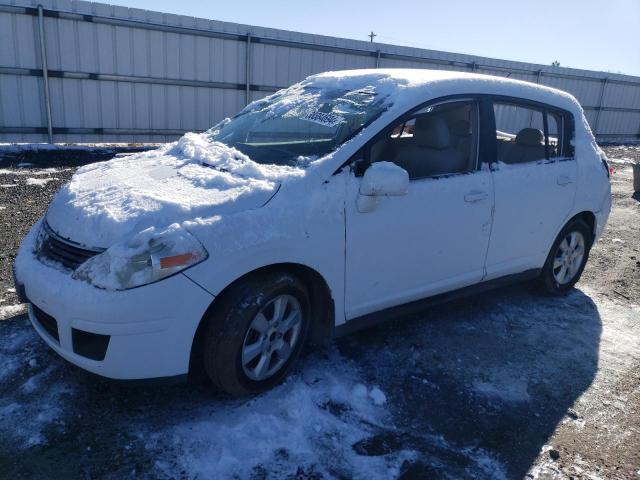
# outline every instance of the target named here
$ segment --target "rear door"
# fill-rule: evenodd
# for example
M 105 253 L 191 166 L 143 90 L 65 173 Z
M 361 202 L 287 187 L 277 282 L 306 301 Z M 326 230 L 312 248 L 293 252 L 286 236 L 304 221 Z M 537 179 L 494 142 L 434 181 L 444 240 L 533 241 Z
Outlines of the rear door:
M 495 199 L 495 208 L 491 236 L 486 265 L 488 279 L 542 267 L 554 238 L 572 211 L 576 192 L 577 166 L 569 140 L 573 129 L 573 119 L 571 115 L 549 106 L 512 99 L 493 98 L 493 105 L 496 139 L 494 156 L 495 160 L 491 168 L 493 179 Z

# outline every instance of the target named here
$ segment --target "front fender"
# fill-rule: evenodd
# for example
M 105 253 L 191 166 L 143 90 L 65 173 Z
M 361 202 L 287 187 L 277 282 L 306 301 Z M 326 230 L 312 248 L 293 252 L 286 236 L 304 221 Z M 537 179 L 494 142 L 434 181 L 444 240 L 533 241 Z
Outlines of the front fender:
M 335 324 L 344 323 L 344 256 L 345 252 L 344 217 L 344 195 L 331 195 L 332 186 L 327 184 L 317 191 L 309 193 L 297 202 L 289 200 L 288 205 L 274 203 L 258 209 L 191 224 L 188 228 L 201 242 L 209 253 L 209 259 L 185 271 L 185 275 L 213 295 L 218 295 L 230 284 L 241 277 L 260 268 L 281 264 L 298 264 L 314 270 L 324 279 L 330 290 L 335 308 Z

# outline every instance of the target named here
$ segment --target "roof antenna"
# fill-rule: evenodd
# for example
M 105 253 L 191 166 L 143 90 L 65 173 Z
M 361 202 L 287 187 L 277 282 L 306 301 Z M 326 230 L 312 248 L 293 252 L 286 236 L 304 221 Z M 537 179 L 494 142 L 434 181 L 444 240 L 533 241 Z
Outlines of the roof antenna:
M 371 32 L 369 35 L 366 35 L 370 38 L 370 42 L 373 43 L 374 37 L 378 36 L 372 31 Z

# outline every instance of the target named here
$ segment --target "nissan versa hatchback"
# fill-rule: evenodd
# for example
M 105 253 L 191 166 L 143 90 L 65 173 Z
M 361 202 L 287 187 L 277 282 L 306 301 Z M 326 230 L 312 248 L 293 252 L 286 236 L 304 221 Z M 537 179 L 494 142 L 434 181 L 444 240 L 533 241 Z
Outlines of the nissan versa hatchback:
M 176 142 L 156 150 L 85 166 L 56 194 L 44 217 L 34 225 L 20 247 L 15 266 L 17 291 L 28 304 L 31 323 L 47 344 L 64 358 L 89 371 L 111 378 L 136 379 L 185 375 L 193 369 L 204 370 L 218 387 L 237 396 L 261 391 L 281 381 L 308 341 L 318 341 L 430 302 L 513 280 L 536 279 L 547 292 L 561 295 L 579 280 L 593 244 L 603 231 L 611 206 L 608 168 L 576 100 L 567 93 L 535 84 L 488 76 L 439 71 L 378 69 L 323 73 L 255 102 L 203 134 L 188 133 Z

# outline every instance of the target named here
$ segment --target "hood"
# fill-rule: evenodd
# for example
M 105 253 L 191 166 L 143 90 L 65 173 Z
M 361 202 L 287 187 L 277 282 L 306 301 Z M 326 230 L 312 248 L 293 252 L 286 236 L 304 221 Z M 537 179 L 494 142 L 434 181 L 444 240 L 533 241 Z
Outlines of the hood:
M 91 248 L 106 248 L 128 235 L 133 235 L 150 226 L 163 226 L 176 222 L 219 215 L 226 215 L 249 209 L 259 208 L 270 200 L 284 180 L 303 176 L 305 171 L 300 168 L 257 164 L 239 151 L 218 142 L 210 142 L 205 134 L 189 133 L 176 142 L 156 150 L 135 154 L 105 162 L 97 163 L 80 168 L 72 178 L 55 196 L 47 212 L 46 219 L 50 227 L 62 237 Z

